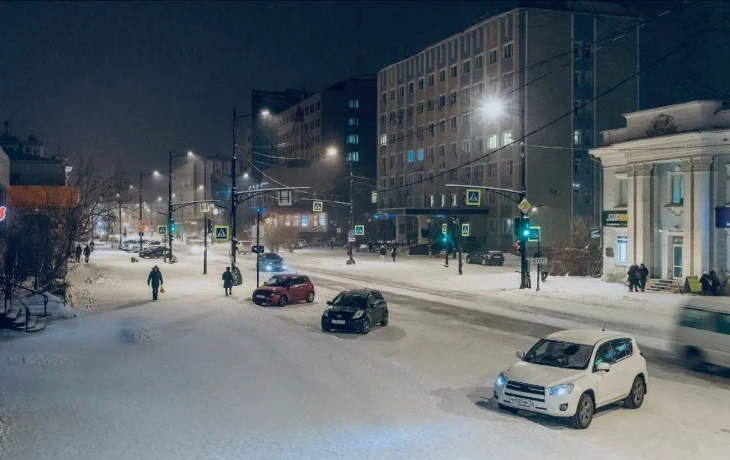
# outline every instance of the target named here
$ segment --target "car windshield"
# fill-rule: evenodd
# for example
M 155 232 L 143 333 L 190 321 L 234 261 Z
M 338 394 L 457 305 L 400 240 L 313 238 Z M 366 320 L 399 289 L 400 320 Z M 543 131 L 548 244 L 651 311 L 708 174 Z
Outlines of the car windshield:
M 286 287 L 289 283 L 289 279 L 284 277 L 273 277 L 266 281 L 265 285 L 275 287 Z
M 333 306 L 343 307 L 358 308 L 365 308 L 367 301 L 366 297 L 361 294 L 356 294 L 345 292 L 338 294 L 332 302 Z
M 593 346 L 545 339 L 542 339 L 533 346 L 523 359 L 526 362 L 539 365 L 569 369 L 586 369 L 591 357 Z
M 268 254 L 260 254 L 260 256 L 268 261 L 280 261 L 282 260 L 280 256 L 276 254 L 270 254 L 266 253 Z

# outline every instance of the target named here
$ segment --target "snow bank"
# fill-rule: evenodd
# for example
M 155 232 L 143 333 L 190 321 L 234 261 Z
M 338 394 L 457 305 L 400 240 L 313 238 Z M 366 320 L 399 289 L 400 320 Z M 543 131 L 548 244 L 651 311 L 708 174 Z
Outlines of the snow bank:
M 96 265 L 92 265 L 93 274 L 85 280 L 86 283 L 91 284 L 104 284 L 115 285 L 120 283 L 121 279 L 113 272 L 109 268 L 101 267 Z
M 78 312 L 64 303 L 63 299 L 48 292 L 43 293 L 48 297 L 48 303 L 46 309 L 47 313 L 53 318 L 72 318 L 77 316 Z M 42 311 L 44 299 L 42 295 L 36 294 L 23 299 L 33 313 L 41 313 Z
M 67 290 L 67 295 L 68 305 L 73 312 L 75 316 L 86 313 L 96 308 L 96 299 L 93 292 L 87 288 L 70 285 Z

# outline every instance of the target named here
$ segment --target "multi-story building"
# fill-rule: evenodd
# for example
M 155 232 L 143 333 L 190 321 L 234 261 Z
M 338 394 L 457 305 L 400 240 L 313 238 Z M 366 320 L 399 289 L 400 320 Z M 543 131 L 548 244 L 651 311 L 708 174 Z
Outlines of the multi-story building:
M 336 237 L 338 228 L 346 235 L 348 229 L 350 185 L 348 178 L 351 165 L 353 177 L 353 197 L 356 225 L 368 225 L 367 218 L 372 221 L 375 208 L 371 194 L 375 190 L 376 158 L 376 105 L 376 76 L 364 76 L 347 79 L 314 94 L 274 116 L 272 122 L 276 128 L 275 168 L 264 171 L 268 187 L 292 186 L 311 187 L 307 192 L 295 194 L 295 200 L 290 204 L 295 208 L 312 209 L 312 205 L 305 200 L 320 196 L 329 212 L 326 218 L 317 217 L 317 230 L 310 225 L 300 227 L 304 233 L 311 231 L 326 232 L 329 237 Z M 301 211 L 300 222 L 314 222 L 314 218 Z M 279 205 L 278 201 L 268 199 L 268 207 Z M 327 222 L 325 230 L 319 222 Z
M 242 138 L 239 143 L 243 148 L 245 155 L 253 164 L 246 164 L 246 171 L 255 181 L 262 181 L 261 171 L 270 167 L 275 164 L 272 152 L 277 148 L 274 144 L 276 126 L 272 123 L 273 117 L 282 111 L 296 104 L 312 94 L 302 90 L 288 89 L 284 91 L 274 91 L 252 90 L 251 95 L 251 116 L 243 123 Z
M 602 132 L 603 146 L 590 151 L 603 165 L 603 275 L 606 280 L 625 281 L 628 266 L 644 263 L 649 270 L 650 277 L 683 281 L 686 276 L 701 275 L 703 271 L 716 270 L 721 280 L 727 279 L 730 260 L 730 190 L 727 183 L 730 172 L 730 155 L 727 148 L 730 135 L 730 111 L 722 101 L 696 101 L 625 114 L 626 127 Z
M 470 222 L 471 243 L 502 248 L 513 246 L 512 220 L 519 212 L 514 202 L 500 194 L 484 191 L 479 203 L 465 203 L 465 188 L 446 187 L 446 183 L 521 190 L 520 157 L 524 148 L 526 197 L 536 211 L 531 214 L 532 225 L 540 226 L 544 244 L 569 244 L 576 219 L 596 220 L 600 210 L 598 200 L 599 170 L 586 151 L 594 145 L 594 133 L 616 125 L 622 113 L 638 109 L 638 81 L 623 85 L 592 103 L 585 103 L 636 71 L 638 60 L 638 36 L 637 19 L 623 15 L 625 10 L 596 2 L 567 2 L 576 8 L 555 9 L 544 7 L 519 7 L 488 18 L 404 60 L 382 69 L 378 77 L 378 206 L 382 213 L 396 218 L 395 235 L 399 242 L 427 243 L 450 213 Z M 615 36 L 627 31 L 627 38 L 610 44 L 606 38 Z M 578 8 L 578 3 L 591 3 L 587 9 Z

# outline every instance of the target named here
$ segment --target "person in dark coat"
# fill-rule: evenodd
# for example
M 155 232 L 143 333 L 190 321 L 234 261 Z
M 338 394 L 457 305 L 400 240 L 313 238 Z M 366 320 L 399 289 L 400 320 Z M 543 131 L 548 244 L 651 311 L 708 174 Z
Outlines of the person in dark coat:
M 642 263 L 639 268 L 639 286 L 642 292 L 646 291 L 645 290 L 646 283 L 649 273 L 649 271 L 647 267 Z
M 92 253 L 94 252 L 95 244 L 93 240 L 89 243 L 89 246 Z
M 89 258 L 91 251 L 91 250 L 88 244 L 84 247 L 83 252 L 85 260 L 85 264 L 89 262 Z
M 79 243 L 76 247 L 75 250 L 75 255 L 76 263 L 80 263 L 81 259 L 81 256 L 83 251 Z
M 393 263 L 394 262 L 396 261 L 397 249 L 395 245 L 394 244 L 391 248 L 391 254 Z
M 159 269 L 157 266 L 154 266 L 151 271 L 148 277 L 147 284 L 152 287 L 152 291 L 153 301 L 158 301 L 158 291 L 160 286 L 163 285 L 163 278 Z
M 712 293 L 712 281 L 710 275 L 707 271 L 704 271 L 702 277 L 701 275 L 700 281 L 702 288 L 702 295 L 711 295 Z
M 384 260 L 386 253 L 386 249 L 385 245 L 381 245 L 380 250 L 380 261 L 384 261 Z
M 629 292 L 638 292 L 639 288 L 639 269 L 637 265 L 633 265 L 629 267 L 627 275 L 628 275 Z
M 720 294 L 721 283 L 715 271 L 714 270 L 709 272 L 709 276 L 710 280 L 711 283 L 710 288 L 712 295 L 717 296 Z
M 371 240 L 368 244 L 368 252 L 372 253 L 374 249 L 374 246 L 372 241 Z
M 233 276 L 230 267 L 226 267 L 226 271 L 223 273 L 222 278 L 224 283 L 223 284 L 226 296 L 232 294 Z

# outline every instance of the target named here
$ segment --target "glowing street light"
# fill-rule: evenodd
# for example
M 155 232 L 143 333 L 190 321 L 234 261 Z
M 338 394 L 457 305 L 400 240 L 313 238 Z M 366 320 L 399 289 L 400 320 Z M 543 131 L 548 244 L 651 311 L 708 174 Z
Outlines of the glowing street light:
M 337 153 L 337 149 L 333 147 L 328 147 L 326 151 L 327 155 L 331 156 L 335 156 Z
M 488 98 L 480 107 L 480 112 L 487 118 L 492 119 L 496 119 L 504 115 L 505 111 L 505 105 L 503 101 L 499 99 L 495 98 Z
M 260 113 L 261 116 L 265 118 L 269 117 L 271 114 L 269 110 L 267 109 L 263 109 Z

